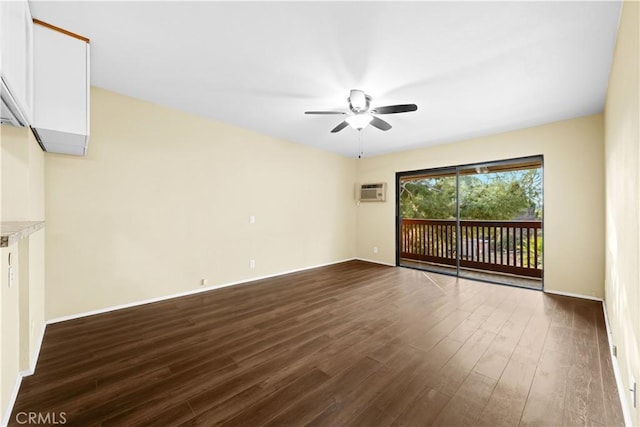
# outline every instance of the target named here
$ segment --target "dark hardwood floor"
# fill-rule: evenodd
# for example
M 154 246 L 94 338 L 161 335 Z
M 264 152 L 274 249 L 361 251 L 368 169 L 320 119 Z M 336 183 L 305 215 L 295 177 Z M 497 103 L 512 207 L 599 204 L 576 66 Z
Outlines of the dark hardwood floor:
M 67 425 L 92 426 L 171 425 L 265 425 L 382 426 L 473 425 L 496 426 L 535 425 L 624 425 L 610 359 L 602 308 L 598 302 L 544 294 L 538 291 L 481 283 L 412 270 L 354 261 L 48 326 L 35 374 L 23 380 L 9 425 L 20 425 L 15 418 L 20 413 L 63 414 Z

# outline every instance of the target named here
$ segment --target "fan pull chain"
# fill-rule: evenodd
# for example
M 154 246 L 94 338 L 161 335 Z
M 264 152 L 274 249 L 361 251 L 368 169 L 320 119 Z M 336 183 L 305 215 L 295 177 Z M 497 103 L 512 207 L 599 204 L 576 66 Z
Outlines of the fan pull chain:
M 358 133 L 359 137 L 359 152 L 358 157 L 359 159 L 362 158 L 363 154 L 362 134 L 362 130 L 361 129 Z

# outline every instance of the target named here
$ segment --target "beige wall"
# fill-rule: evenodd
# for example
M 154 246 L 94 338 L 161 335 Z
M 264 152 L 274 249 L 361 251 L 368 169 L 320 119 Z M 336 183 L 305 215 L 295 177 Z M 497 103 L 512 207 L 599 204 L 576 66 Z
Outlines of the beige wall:
M 640 7 L 638 2 L 624 1 L 619 31 L 609 83 L 605 112 L 606 194 L 606 269 L 605 282 L 606 304 L 613 336 L 613 343 L 617 346 L 618 362 L 625 391 L 629 389 L 631 375 L 635 377 L 636 383 L 640 378 L 640 226 L 640 151 L 639 66 L 640 45 L 639 38 Z M 628 392 L 625 392 L 630 410 L 633 425 L 640 425 L 640 411 L 632 406 Z
M 44 232 L 42 230 L 0 251 L 0 297 L 1 301 L 0 324 L 1 333 L 0 406 L 3 416 L 8 416 L 5 412 L 20 373 L 31 370 L 37 356 L 40 338 L 44 329 Z M 44 154 L 28 129 L 2 125 L 0 129 L 0 188 L 0 221 L 35 221 L 44 219 Z M 13 287 L 8 287 L 8 259 L 10 253 L 15 278 Z
M 86 158 L 48 154 L 46 160 L 47 262 L 46 266 L 47 300 L 46 314 L 48 319 L 199 289 L 201 279 L 207 279 L 212 286 L 351 258 L 355 256 L 355 208 L 352 191 L 355 174 L 354 160 L 259 134 L 99 89 L 92 88 L 91 139 Z M 256 224 L 249 225 L 249 215 L 256 215 Z M 249 259 L 255 259 L 256 269 L 249 269 Z
M 44 154 L 30 131 L 25 128 L 18 128 L 4 125 L 2 129 L 2 174 L 4 178 L 2 182 L 2 198 L 1 213 L 2 221 L 44 220 Z
M 538 155 L 544 155 L 544 289 L 595 297 L 603 297 L 604 267 L 604 246 L 603 115 L 593 115 L 517 131 L 449 144 L 359 160 L 357 178 L 360 183 L 384 181 L 388 183 L 388 202 L 361 204 L 357 211 L 357 257 L 395 264 L 395 172 Z M 374 245 L 379 249 L 377 254 L 372 253 Z
M 3 279 L 0 294 L 1 302 L 1 321 L 2 363 L 0 372 L 1 378 L 0 399 L 3 416 L 4 415 L 20 372 L 20 360 L 21 354 L 19 318 L 19 286 L 8 287 L 8 282 L 7 278 L 8 270 L 8 254 L 11 253 L 12 258 L 12 262 L 19 262 L 18 255 L 19 251 L 17 245 L 13 245 L 9 248 L 2 248 L 0 251 L 0 274 Z M 16 271 L 15 276 L 16 280 L 19 280 L 19 271 Z
M 7 350 L 9 344 L 5 344 L 3 334 L 0 338 L 0 423 L 4 422 L 5 413 L 7 409 L 7 399 L 5 389 L 5 385 L 8 381 L 3 373 L 5 361 L 5 357 L 4 353 L 13 354 Z M 2 290 L 4 290 L 6 285 L 5 272 L 2 260 L 5 258 L 5 253 L 0 249 L 0 332 L 1 334 L 5 323 L 3 320 L 5 313 L 2 307 L 2 301 L 6 300 L 2 296 Z M 2 170 L 2 152 L 3 130 L 4 126 L 0 125 L 0 222 L 2 219 L 2 187 L 3 183 Z
M 29 344 L 29 372 L 33 371 L 40 347 L 41 341 L 45 326 L 45 230 L 42 229 L 29 236 L 27 253 L 29 262 L 28 271 L 28 288 L 29 324 L 23 327 L 28 328 Z M 24 306 L 24 302 L 20 303 Z

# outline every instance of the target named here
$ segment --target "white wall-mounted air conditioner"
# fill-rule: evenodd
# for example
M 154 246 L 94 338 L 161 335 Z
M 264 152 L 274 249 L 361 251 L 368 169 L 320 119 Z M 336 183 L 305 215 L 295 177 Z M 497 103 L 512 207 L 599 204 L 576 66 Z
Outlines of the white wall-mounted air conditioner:
M 374 183 L 372 184 L 361 184 L 359 187 L 359 192 L 358 194 L 360 202 L 382 202 L 386 201 L 386 183 Z

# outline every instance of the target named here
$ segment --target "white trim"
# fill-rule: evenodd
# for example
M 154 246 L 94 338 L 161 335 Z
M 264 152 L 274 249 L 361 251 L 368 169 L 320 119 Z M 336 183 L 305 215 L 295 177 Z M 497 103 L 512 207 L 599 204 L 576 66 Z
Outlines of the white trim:
M 45 322 L 47 325 L 109 312 L 162 301 L 180 297 L 192 295 L 213 290 L 247 283 L 275 277 L 302 271 L 351 261 L 358 258 L 350 258 L 346 259 L 320 264 L 262 276 L 249 278 L 227 283 L 187 291 L 158 297 L 138 301 L 104 308 L 75 314 L 56 318 L 50 319 Z
M 18 394 L 23 377 L 23 372 L 19 372 L 11 394 L 6 408 L 0 424 L 3 427 L 7 426 Z
M 602 303 L 605 320 L 610 356 L 611 357 L 615 380 L 621 404 L 625 425 L 631 427 L 632 425 L 630 412 L 624 390 L 625 390 L 618 364 L 617 357 L 613 354 L 612 335 L 608 318 L 608 314 L 604 300 Z
M 0 426 L 6 427 L 14 407 L 21 384 L 23 378 L 34 374 L 46 330 L 47 325 L 88 316 L 104 313 L 179 297 L 186 296 L 265 279 L 288 274 L 350 261 L 355 260 L 396 267 L 394 264 L 356 257 L 311 266 L 263 276 L 256 277 L 209 287 L 202 289 L 197 289 L 184 292 L 101 309 L 47 320 L 43 325 L 42 332 L 32 355 L 30 366 L 28 371 L 19 372 Z M 605 301 L 601 298 L 558 291 L 547 290 L 543 292 L 552 294 L 598 301 L 602 302 L 610 354 L 615 378 L 626 426 L 631 426 L 630 412 L 623 392 L 624 388 L 621 378 L 617 358 L 613 355 L 612 338 Z
M 355 260 L 357 258 L 350 258 L 301 268 L 273 274 L 245 279 L 200 289 L 196 289 L 179 293 L 154 298 L 86 312 L 73 315 L 56 318 L 45 321 L 43 327 L 42 332 L 32 355 L 29 368 L 28 370 L 19 372 L 6 408 L 0 421 L 0 427 L 6 427 L 14 407 L 20 387 L 23 378 L 34 374 L 46 330 L 47 325 L 65 321 L 137 306 L 184 296 L 192 295 L 217 289 L 251 282 L 302 271 L 327 266 Z
M 42 328 L 42 331 L 31 356 L 29 370 L 25 372 L 25 376 L 34 375 L 41 348 L 44 338 L 47 325 L 45 321 Z
M 381 261 L 374 260 L 363 258 L 358 257 L 353 259 L 357 260 L 372 263 L 379 264 L 387 266 L 396 267 L 396 265 L 394 264 L 389 263 Z
M 566 292 L 551 290 L 544 290 L 543 292 L 545 293 L 576 298 L 578 298 L 597 301 L 599 302 L 603 302 L 603 299 L 598 297 L 584 295 Z
M 8 425 L 9 419 L 13 410 L 21 384 L 23 378 L 34 374 L 43 340 L 46 329 L 46 323 L 43 325 L 42 332 L 38 341 L 37 342 L 31 357 L 29 369 L 24 371 L 20 371 L 17 378 L 6 408 L 1 420 L 0 426 L 5 427 Z

